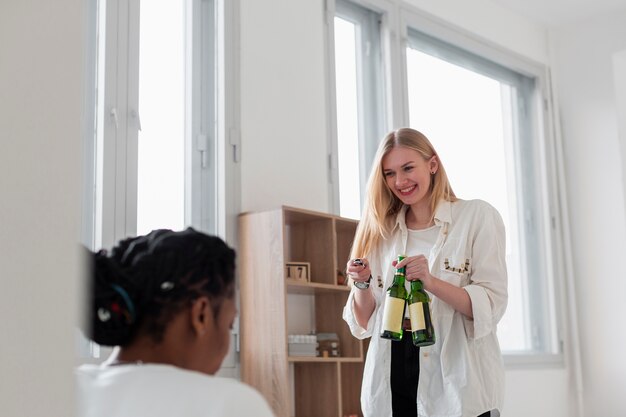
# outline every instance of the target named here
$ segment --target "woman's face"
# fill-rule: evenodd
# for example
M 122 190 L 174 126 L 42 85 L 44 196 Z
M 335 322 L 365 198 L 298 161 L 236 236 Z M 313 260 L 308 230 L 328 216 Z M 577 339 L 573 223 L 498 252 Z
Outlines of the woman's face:
M 385 181 L 390 190 L 406 205 L 413 205 L 427 201 L 430 194 L 431 172 L 437 169 L 436 157 L 434 156 L 426 161 L 421 154 L 414 150 L 406 147 L 396 146 L 389 151 L 382 159 L 382 168 Z

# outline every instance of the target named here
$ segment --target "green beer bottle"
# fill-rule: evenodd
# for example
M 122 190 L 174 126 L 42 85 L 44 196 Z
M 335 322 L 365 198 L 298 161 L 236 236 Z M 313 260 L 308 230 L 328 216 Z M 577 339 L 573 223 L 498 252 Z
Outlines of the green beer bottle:
M 423 288 L 423 283 L 419 280 L 411 281 L 411 289 L 408 300 L 410 317 L 412 330 L 412 340 L 414 345 L 419 347 L 431 345 L 435 343 L 435 335 L 430 312 L 430 298 Z
M 400 268 L 395 271 L 392 285 L 388 288 L 384 307 L 382 331 L 380 335 L 383 338 L 398 341 L 402 340 L 403 333 L 402 324 L 403 323 L 407 292 L 405 288 L 405 268 Z M 398 255 L 398 263 L 406 257 L 403 255 Z

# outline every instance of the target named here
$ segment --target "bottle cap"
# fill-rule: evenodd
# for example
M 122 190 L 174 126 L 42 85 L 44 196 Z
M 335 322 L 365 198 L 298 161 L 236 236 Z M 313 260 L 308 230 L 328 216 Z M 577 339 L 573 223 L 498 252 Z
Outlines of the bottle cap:
M 397 274 L 400 273 L 404 276 L 405 268 L 403 267 L 400 268 L 396 268 L 396 272 Z M 404 255 L 398 255 L 397 257 L 397 261 L 398 263 L 402 261 L 402 260 L 406 258 L 406 256 Z

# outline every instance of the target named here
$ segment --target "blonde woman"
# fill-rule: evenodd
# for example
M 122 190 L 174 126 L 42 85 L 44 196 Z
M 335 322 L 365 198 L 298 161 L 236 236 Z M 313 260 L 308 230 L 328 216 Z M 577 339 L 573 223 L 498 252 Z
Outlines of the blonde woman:
M 489 204 L 480 200 L 460 200 L 453 192 L 441 161 L 428 139 L 420 132 L 406 127 L 389 133 L 379 146 L 368 182 L 365 206 L 356 234 L 347 268 L 353 286 L 342 315 L 354 336 L 361 339 L 371 337 L 364 370 L 361 397 L 362 409 L 365 417 L 391 416 L 396 417 L 487 417 L 491 410 L 501 410 L 504 394 L 504 372 L 495 327 L 505 312 L 507 301 L 507 276 L 505 260 L 505 235 L 503 222 L 498 212 Z M 413 346 L 409 321 L 405 320 L 403 341 L 395 342 L 380 337 L 386 289 L 391 285 L 395 268 L 404 267 L 407 281 L 420 280 L 431 297 L 432 318 L 436 337 L 435 345 L 419 348 Z M 398 254 L 407 255 L 401 263 L 395 263 Z

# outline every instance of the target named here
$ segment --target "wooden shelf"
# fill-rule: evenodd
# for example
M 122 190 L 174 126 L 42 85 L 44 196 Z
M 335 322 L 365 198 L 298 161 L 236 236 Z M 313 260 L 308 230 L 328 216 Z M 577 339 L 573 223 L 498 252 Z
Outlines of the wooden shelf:
M 359 401 L 364 358 L 364 342 L 353 337 L 341 315 L 350 291 L 349 287 L 339 283 L 337 272 L 344 269 L 357 226 L 357 221 L 327 214 L 287 207 L 271 211 L 241 214 L 239 218 L 240 244 L 238 253 L 240 285 L 241 373 L 243 381 L 256 388 L 267 400 L 277 417 L 306 417 L 310 416 L 337 417 L 355 413 L 362 416 Z M 311 332 L 337 334 L 341 357 L 292 357 L 288 355 L 287 330 L 290 323 L 300 325 L 296 317 L 302 318 L 311 323 Z M 287 262 L 310 264 L 309 281 L 285 278 Z
M 357 357 L 326 357 L 328 358 L 320 357 L 297 357 L 289 356 L 288 359 L 289 362 L 300 362 L 323 363 L 350 363 L 354 362 L 355 363 L 359 363 L 363 362 L 363 358 Z
M 347 285 L 343 285 L 316 283 L 304 282 L 292 279 L 286 279 L 287 289 L 289 292 L 294 293 L 311 294 L 327 292 L 342 292 L 349 293 L 350 289 Z

